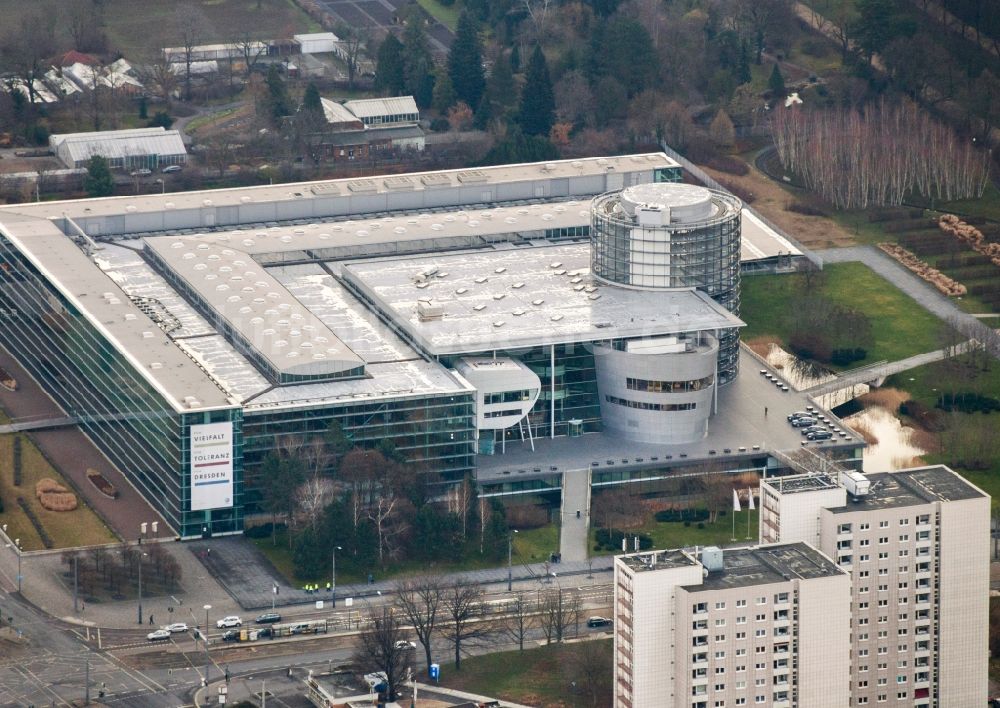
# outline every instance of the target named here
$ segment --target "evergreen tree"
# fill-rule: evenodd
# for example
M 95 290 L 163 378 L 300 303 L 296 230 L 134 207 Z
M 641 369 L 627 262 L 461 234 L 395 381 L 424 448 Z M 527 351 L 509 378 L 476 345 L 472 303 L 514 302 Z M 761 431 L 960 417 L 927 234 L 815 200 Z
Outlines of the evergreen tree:
M 540 46 L 536 46 L 529 60 L 526 72 L 526 82 L 521 97 L 518 121 L 525 135 L 538 135 L 547 137 L 554 121 L 555 106 L 553 89 L 546 60 Z
M 736 78 L 738 85 L 749 84 L 752 80 L 749 56 L 749 50 L 745 41 L 741 45 L 739 59 L 737 67 Z
M 114 191 L 114 180 L 107 161 L 103 156 L 95 155 L 88 160 L 87 169 L 87 174 L 85 178 L 85 186 L 88 196 L 93 197 L 100 197 L 111 196 Z
M 274 124 L 279 124 L 283 118 L 291 113 L 291 105 L 285 84 L 280 75 L 276 64 L 271 64 L 269 68 L 266 80 L 266 84 L 268 89 L 268 106 L 270 116 Z
M 495 62 L 488 80 L 482 100 L 476 114 L 476 126 L 483 129 L 492 119 L 504 119 L 517 104 L 517 85 L 514 78 L 510 62 L 506 55 L 501 53 Z
M 450 107 L 455 104 L 457 100 L 456 93 L 453 86 L 452 81 L 447 71 L 437 71 L 433 92 L 432 106 L 435 110 L 444 115 Z
M 512 72 L 517 73 L 521 72 L 521 60 L 519 48 L 519 44 L 515 43 L 513 46 L 510 57 L 510 63 Z
M 434 67 L 422 19 L 419 13 L 414 13 L 407 22 L 403 36 L 403 53 L 402 51 L 405 90 L 413 96 L 418 106 L 425 108 L 431 105 L 434 81 L 433 71 Z
M 404 93 L 406 84 L 404 71 L 403 52 L 404 48 L 402 43 L 391 32 L 380 45 L 377 56 L 375 85 L 375 89 L 390 95 L 399 95 Z
M 309 82 L 304 93 L 301 108 L 302 111 L 321 115 L 323 111 L 320 95 L 317 87 L 314 82 Z
M 459 18 L 454 39 L 448 55 L 448 73 L 457 98 L 470 106 L 475 107 L 479 105 L 485 88 L 485 80 L 482 65 L 482 52 L 476 22 L 468 12 L 463 12 Z
M 777 100 L 785 97 L 787 93 L 783 76 L 777 63 L 774 66 L 770 76 L 768 85 L 773 95 Z
M 557 148 L 549 141 L 547 137 L 531 135 L 525 135 L 518 126 L 514 125 L 510 129 L 504 139 L 497 142 L 482 160 L 482 165 L 492 165 L 543 161 L 557 159 L 559 155 Z

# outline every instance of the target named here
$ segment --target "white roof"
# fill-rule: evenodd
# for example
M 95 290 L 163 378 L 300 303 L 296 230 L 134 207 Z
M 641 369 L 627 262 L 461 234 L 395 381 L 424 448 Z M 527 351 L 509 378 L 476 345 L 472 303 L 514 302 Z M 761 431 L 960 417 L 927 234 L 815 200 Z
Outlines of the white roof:
M 355 115 L 363 120 L 367 118 L 387 115 L 418 114 L 419 110 L 412 96 L 400 96 L 383 98 L 363 99 L 347 101 L 344 105 Z
M 120 158 L 143 155 L 186 155 L 187 151 L 178 131 L 158 127 L 124 130 L 58 134 L 50 135 L 50 147 L 58 153 L 65 148 L 72 162 L 83 161 L 95 155 L 100 155 L 107 158 Z
M 333 32 L 322 32 L 318 33 L 312 33 L 294 34 L 292 38 L 300 42 L 305 41 L 320 41 L 324 40 L 335 41 L 339 41 L 339 38 Z
M 334 376 L 362 366 L 364 361 L 338 339 L 323 322 L 308 310 L 277 281 L 243 252 L 194 238 L 159 237 L 144 240 L 145 245 L 219 317 L 251 347 L 268 362 L 274 372 L 296 376 Z
M 333 123 L 358 122 L 360 119 L 341 103 L 324 98 L 320 99 L 327 122 Z
M 739 327 L 744 323 L 702 292 L 693 289 L 646 291 L 611 286 L 595 281 L 590 273 L 590 243 L 520 248 L 504 244 L 493 250 L 445 253 L 402 259 L 373 259 L 344 264 L 340 275 L 360 291 L 417 344 L 432 356 L 540 346 L 549 344 L 640 337 Z M 419 301 L 428 301 L 441 308 L 441 319 L 422 321 L 418 314 Z

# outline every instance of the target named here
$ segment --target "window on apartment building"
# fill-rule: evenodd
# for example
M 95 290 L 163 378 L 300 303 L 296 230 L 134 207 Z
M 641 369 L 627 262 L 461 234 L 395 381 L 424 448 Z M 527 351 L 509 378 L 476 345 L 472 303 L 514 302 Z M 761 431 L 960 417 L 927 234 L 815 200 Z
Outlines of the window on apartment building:
M 870 528 L 870 524 L 867 522 L 863 522 L 859 524 L 859 529 L 862 530 L 867 530 Z
M 879 568 L 878 573 L 879 576 L 887 576 L 889 572 L 887 568 Z
M 764 605 L 768 602 L 766 596 L 762 596 L 757 598 L 756 603 L 758 605 Z
M 861 539 L 859 542 L 859 547 L 866 547 L 870 546 L 870 540 L 868 539 Z
M 888 559 L 889 555 L 887 551 L 882 551 L 878 553 L 878 558 L 881 560 Z
M 726 641 L 726 635 L 724 634 L 718 634 L 714 636 L 714 641 L 717 643 Z
M 715 609 L 718 610 L 725 610 L 726 608 L 726 603 L 724 602 L 716 602 L 715 605 Z
M 717 700 L 713 703 L 714 708 L 725 708 L 725 700 Z
M 882 703 L 887 702 L 887 694 L 878 694 L 876 698 L 876 699 L 878 703 Z
M 747 665 L 736 665 L 734 670 L 738 673 L 745 673 L 747 670 Z M 737 682 L 737 688 L 741 688 L 745 687 L 745 682 Z
M 897 675 L 897 684 L 903 684 L 907 683 L 908 679 L 908 676 L 904 674 L 899 674 L 901 675 Z
M 758 654 L 763 654 L 767 652 L 768 647 L 764 646 L 759 646 L 755 648 L 755 653 Z
M 868 664 L 863 664 L 858 666 L 858 671 L 862 673 L 864 673 L 868 672 Z
M 863 626 L 868 625 L 869 621 L 867 617 L 861 617 L 857 619 L 857 622 L 859 626 Z
M 908 534 L 900 534 L 899 537 L 899 541 L 902 542 L 906 542 L 910 539 Z
M 866 648 L 862 649 L 858 649 L 858 656 L 861 657 L 867 657 L 869 652 L 870 651 Z
M 887 678 L 885 677 L 879 677 L 877 680 L 877 685 L 881 687 L 882 686 L 886 686 L 887 684 Z
M 724 691 L 725 689 L 725 684 L 723 683 L 715 683 L 713 689 L 715 691 Z
M 736 618 L 736 624 L 739 625 L 746 624 L 747 620 L 747 616 L 739 616 L 737 617 Z
M 714 673 L 717 675 L 724 675 L 726 670 L 726 666 L 717 666 L 719 667 L 715 667 Z
M 868 601 L 863 601 L 858 603 L 858 609 L 861 610 L 868 609 L 869 605 Z
M 899 691 L 901 692 L 897 692 L 897 700 L 903 700 L 907 698 L 908 696 L 908 692 L 906 691 Z
M 907 659 L 903 658 L 904 659 L 899 659 L 897 662 L 897 668 L 907 668 L 908 663 Z
M 888 636 L 888 631 L 886 630 L 882 630 L 877 633 L 877 638 L 880 639 L 886 639 Z
M 877 665 L 877 669 L 880 671 L 887 670 L 888 668 L 887 662 L 879 662 Z
M 878 655 L 886 655 L 888 652 L 888 647 L 886 646 L 878 646 L 877 651 Z M 881 663 L 880 665 L 879 664 L 880 668 L 882 667 Z
M 714 657 L 716 660 L 720 660 L 725 659 L 726 653 L 723 649 L 719 651 L 715 651 L 714 653 Z
M 870 555 L 868 554 L 859 554 L 859 562 L 863 562 L 862 563 L 871 561 L 870 560 Z
M 755 697 L 755 704 L 762 704 L 766 702 L 766 696 L 762 695 L 758 695 L 756 696 Z
M 906 581 L 902 581 L 898 583 L 898 588 L 902 590 L 907 589 L 908 587 L 908 582 Z
M 907 549 L 900 549 L 898 553 L 899 557 L 907 557 L 909 554 L 909 550 Z
M 740 600 L 736 600 L 735 606 L 738 608 L 747 606 L 747 600 L 745 599 L 738 599 Z
M 866 570 L 862 570 L 864 571 L 859 571 L 858 576 L 860 578 L 866 578 L 870 576 L 870 571 Z
M 879 522 L 879 528 L 888 528 L 890 524 L 891 523 L 887 520 L 883 520 Z
M 880 607 L 887 607 L 888 605 L 888 599 L 884 598 L 877 600 L 877 606 Z
M 735 699 L 734 703 L 739 706 L 746 705 L 746 697 L 739 697 Z
M 869 640 L 869 636 L 867 632 L 863 633 L 858 634 L 858 641 L 867 641 Z
M 852 523 L 843 523 L 838 526 L 838 533 L 843 534 L 847 533 L 851 533 L 852 529 Z
M 735 651 L 735 656 L 746 656 L 747 652 L 747 648 L 737 648 Z
M 766 621 L 767 617 L 766 614 L 757 614 L 755 617 L 755 621 L 758 622 Z
M 766 670 L 767 666 L 766 663 L 760 662 L 756 663 L 755 664 L 755 670 L 757 671 L 761 671 Z
M 930 515 L 924 514 L 925 515 L 920 515 L 916 517 L 916 522 L 918 525 L 929 524 L 930 522 Z
M 869 586 L 860 586 L 858 590 L 859 594 L 865 594 L 869 593 Z
M 704 613 L 708 611 L 707 603 L 703 602 L 699 603 L 693 604 L 692 611 L 693 614 L 697 614 Z
M 906 628 L 900 628 L 898 631 L 898 636 L 908 636 L 908 629 Z
M 908 526 L 909 524 L 909 519 L 905 518 L 903 518 L 899 520 L 899 525 L 902 526 Z
M 884 624 L 888 622 L 888 615 L 880 615 L 877 620 L 879 624 Z
M 902 596 L 897 599 L 897 604 L 904 605 L 908 603 L 908 597 L 906 596 Z
M 726 619 L 724 618 L 719 618 L 715 619 L 715 626 L 718 627 L 722 627 L 726 626 Z
M 888 584 L 879 584 L 877 590 L 878 588 L 878 592 L 887 592 L 888 590 Z
M 905 652 L 909 649 L 907 644 L 899 644 L 897 647 L 897 651 L 901 652 Z
M 866 680 L 862 680 L 857 682 L 857 687 L 860 688 L 867 688 L 868 686 L 868 681 Z
M 921 531 L 916 534 L 916 541 L 925 541 L 930 539 L 930 531 Z
M 860 705 L 864 705 L 868 704 L 868 697 L 858 697 L 857 700 L 857 704 Z
M 900 613 L 898 617 L 900 621 L 906 621 L 908 618 L 908 613 L 903 612 L 905 613 Z
M 775 594 L 774 598 L 774 602 L 777 604 L 784 603 L 788 602 L 789 598 L 789 593 L 785 592 Z
M 735 639 L 738 640 L 745 640 L 746 638 L 746 632 L 737 632 L 735 635 Z
M 755 680 L 755 687 L 761 687 L 765 686 L 767 682 L 767 678 L 758 678 L 756 679 Z

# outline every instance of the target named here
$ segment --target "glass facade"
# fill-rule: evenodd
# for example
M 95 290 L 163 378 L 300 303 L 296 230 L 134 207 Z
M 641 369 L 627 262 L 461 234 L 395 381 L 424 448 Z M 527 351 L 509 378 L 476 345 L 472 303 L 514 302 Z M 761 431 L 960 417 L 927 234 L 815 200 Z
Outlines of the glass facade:
M 373 448 L 384 440 L 390 441 L 416 471 L 435 471 L 443 483 L 458 480 L 475 469 L 475 431 L 474 394 L 431 395 L 413 398 L 331 405 L 313 408 L 294 408 L 262 411 L 246 410 L 243 429 L 245 443 L 243 448 L 247 491 L 245 502 L 249 513 L 259 511 L 260 495 L 257 484 L 261 465 L 268 453 L 289 444 L 307 445 L 316 440 L 322 440 L 335 421 L 354 444 L 360 447 Z
M 663 224 L 641 224 L 621 206 L 621 193 L 617 192 L 596 197 L 591 208 L 591 268 L 595 276 L 608 282 L 635 288 L 699 288 L 728 310 L 738 315 L 740 307 L 740 201 L 733 196 L 710 191 L 714 214 L 711 218 L 694 221 L 676 221 Z M 720 383 L 724 384 L 735 378 L 738 365 L 738 330 L 719 332 L 720 346 L 719 365 Z
M 47 280 L 0 234 L 0 307 L 6 314 L 0 317 L 0 338 L 5 346 L 69 415 L 78 419 L 81 428 L 182 536 L 201 535 L 204 528 L 215 534 L 242 530 L 241 412 L 238 408 L 179 414 L 69 301 L 48 284 Z M 234 429 L 234 505 L 230 509 L 190 512 L 190 425 L 232 421 Z

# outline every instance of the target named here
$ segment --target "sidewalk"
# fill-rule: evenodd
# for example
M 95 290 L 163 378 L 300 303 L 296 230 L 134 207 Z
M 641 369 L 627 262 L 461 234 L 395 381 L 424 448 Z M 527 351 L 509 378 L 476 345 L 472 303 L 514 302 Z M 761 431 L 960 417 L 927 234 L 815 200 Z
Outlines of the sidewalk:
M 206 541 L 188 542 L 185 546 L 204 563 L 210 575 L 218 579 L 235 602 L 245 610 L 270 609 L 273 599 L 276 607 L 315 603 L 319 600 L 330 601 L 331 593 L 325 590 L 310 594 L 300 588 L 290 587 L 261 553 L 248 541 L 239 537 L 225 537 Z M 610 571 L 614 567 L 611 555 L 593 558 L 592 563 L 585 560 L 550 565 L 548 570 L 562 577 Z M 397 581 L 393 579 L 366 584 L 336 585 L 337 599 L 370 597 L 393 592 Z M 481 585 L 506 584 L 508 569 L 504 566 L 494 568 L 445 574 L 448 579 L 461 579 Z M 540 580 L 546 576 L 546 565 L 542 563 L 513 565 L 512 576 L 514 581 Z M 277 584 L 279 591 L 277 595 L 272 594 L 273 584 Z

